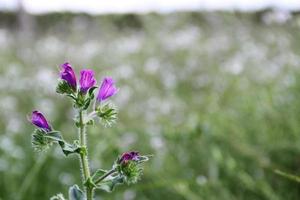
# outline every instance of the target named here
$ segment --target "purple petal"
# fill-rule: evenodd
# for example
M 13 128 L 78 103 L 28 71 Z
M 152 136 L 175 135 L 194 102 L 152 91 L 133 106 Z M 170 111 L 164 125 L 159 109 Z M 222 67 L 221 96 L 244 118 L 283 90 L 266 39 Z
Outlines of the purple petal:
M 79 83 L 80 81 L 80 91 L 85 94 L 88 90 L 96 84 L 96 79 L 94 77 L 94 71 L 89 69 L 84 69 L 80 71 L 80 75 L 81 75 L 80 79 Z
M 61 68 L 60 75 L 61 79 L 65 80 L 75 91 L 77 86 L 76 76 L 72 67 L 70 64 L 70 63 L 67 62 L 63 64 L 62 63 Z
M 104 80 L 103 80 L 100 88 L 99 91 L 97 98 L 98 101 L 103 101 L 117 93 L 118 89 L 115 87 L 114 83 L 115 83 L 113 79 L 110 77 L 105 77 Z
M 46 119 L 41 112 L 37 111 L 33 111 L 31 117 L 31 123 L 38 127 L 39 128 L 44 129 L 46 132 L 51 131 L 51 128 L 48 123 Z
M 118 163 L 125 164 L 129 161 L 136 161 L 138 160 L 140 155 L 139 152 L 135 151 L 130 151 L 132 152 L 127 152 L 123 153 L 119 161 L 120 162 Z

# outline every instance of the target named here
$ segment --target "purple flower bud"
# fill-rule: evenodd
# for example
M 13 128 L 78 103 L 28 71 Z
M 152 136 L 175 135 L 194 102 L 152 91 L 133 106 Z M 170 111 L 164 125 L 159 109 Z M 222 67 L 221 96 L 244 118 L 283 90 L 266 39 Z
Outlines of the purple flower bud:
M 110 77 L 105 77 L 103 81 L 99 90 L 99 92 L 97 98 L 98 101 L 103 101 L 117 93 L 118 89 L 116 88 L 114 84 L 114 80 Z
M 132 152 L 127 152 L 123 153 L 120 159 L 119 158 L 119 163 L 122 164 L 126 164 L 130 161 L 138 161 L 140 156 L 139 153 L 140 152 L 134 151 L 130 151 Z
M 40 128 L 45 130 L 46 132 L 51 131 L 51 128 L 46 119 L 41 112 L 37 111 L 33 111 L 31 117 L 31 123 Z
M 69 63 L 67 62 L 63 64 L 62 63 L 61 68 L 60 75 L 61 79 L 65 80 L 72 88 L 74 90 L 76 90 L 77 85 L 76 80 L 76 76 L 73 69 Z
M 88 90 L 96 84 L 96 79 L 94 77 L 94 71 L 89 69 L 84 69 L 80 71 L 80 91 L 85 94 Z

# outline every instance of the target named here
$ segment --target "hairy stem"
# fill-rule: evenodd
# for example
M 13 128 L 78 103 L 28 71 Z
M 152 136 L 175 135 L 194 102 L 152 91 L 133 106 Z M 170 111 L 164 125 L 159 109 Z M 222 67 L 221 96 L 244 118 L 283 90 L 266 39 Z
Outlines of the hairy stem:
M 83 112 L 81 109 L 79 112 L 79 141 L 81 148 L 82 146 L 82 150 L 80 153 L 80 160 L 82 171 L 81 171 L 83 179 L 83 184 L 85 185 L 85 189 L 86 195 L 87 200 L 92 200 L 93 198 L 93 188 L 88 184 L 86 184 L 89 179 L 91 178 L 90 175 L 90 171 L 88 159 L 88 154 L 86 138 L 86 126 L 84 122 L 83 121 Z

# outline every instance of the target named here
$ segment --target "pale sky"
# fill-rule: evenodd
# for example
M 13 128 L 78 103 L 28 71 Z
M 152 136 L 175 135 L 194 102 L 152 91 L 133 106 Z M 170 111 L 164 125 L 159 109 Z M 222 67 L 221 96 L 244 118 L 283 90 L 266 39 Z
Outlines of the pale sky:
M 300 10 L 300 0 L 22 0 L 25 8 L 28 12 L 36 14 L 38 13 L 67 11 L 74 12 L 86 12 L 92 14 L 115 13 L 120 13 L 135 12 L 142 13 L 155 11 L 156 12 L 165 12 L 191 10 L 233 10 L 233 9 L 250 11 L 251 10 L 256 10 L 271 7 L 281 10 Z M 15 10 L 18 4 L 18 0 L 0 0 L 0 10 Z

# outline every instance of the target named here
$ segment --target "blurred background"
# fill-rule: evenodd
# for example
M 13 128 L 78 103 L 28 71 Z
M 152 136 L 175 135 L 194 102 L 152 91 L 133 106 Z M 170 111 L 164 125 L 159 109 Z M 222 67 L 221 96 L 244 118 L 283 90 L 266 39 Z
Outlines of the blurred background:
M 0 0 L 0 200 L 36 200 L 47 199 L 60 192 L 66 195 L 69 186 L 80 182 L 79 165 L 76 156 L 64 157 L 59 148 L 54 147 L 47 154 L 37 154 L 31 147 L 31 134 L 34 128 L 26 119 L 26 115 L 36 108 L 45 114 L 55 129 L 62 131 L 65 138 L 71 140 L 78 137 L 72 119 L 74 115 L 70 100 L 56 94 L 55 89 L 58 79 L 58 65 L 68 60 L 73 65 L 78 75 L 81 68 L 92 68 L 96 71 L 98 82 L 106 75 L 114 77 L 120 90 L 113 100 L 119 110 L 118 123 L 111 128 L 103 128 L 100 124 L 89 128 L 89 143 L 92 171 L 100 167 L 109 168 L 119 153 L 130 150 L 138 150 L 143 154 L 154 154 L 153 158 L 146 165 L 142 180 L 136 185 L 118 187 L 114 193 L 108 194 L 100 191 L 96 193 L 96 200 L 158 200 L 162 199 L 183 200 L 286 200 L 300 198 L 300 185 L 274 173 L 278 169 L 294 174 L 300 174 L 300 12 L 300 0 L 259 0 L 252 1 L 240 0 L 171 0 L 165 1 L 151 0 L 143 1 L 129 0 L 95 1 L 68 0 L 36 1 Z

